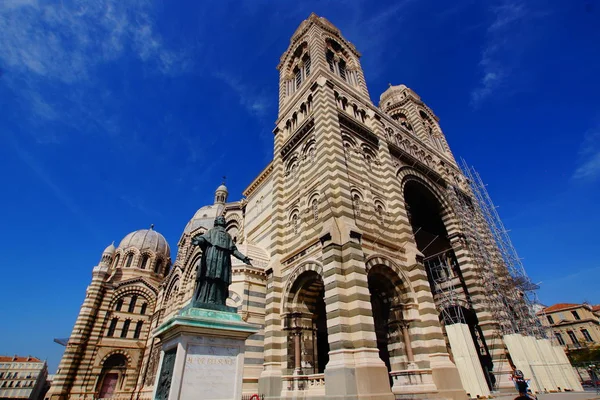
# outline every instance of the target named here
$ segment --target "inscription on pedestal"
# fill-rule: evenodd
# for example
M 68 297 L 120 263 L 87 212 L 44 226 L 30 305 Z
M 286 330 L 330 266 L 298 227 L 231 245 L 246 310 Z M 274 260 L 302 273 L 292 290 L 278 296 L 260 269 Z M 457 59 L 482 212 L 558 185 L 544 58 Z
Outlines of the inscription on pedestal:
M 197 400 L 200 398 L 208 400 L 223 400 L 234 399 L 237 380 L 237 374 L 242 372 L 237 370 L 237 356 L 239 352 L 239 348 L 235 347 L 200 345 L 189 345 L 186 358 L 180 400 Z

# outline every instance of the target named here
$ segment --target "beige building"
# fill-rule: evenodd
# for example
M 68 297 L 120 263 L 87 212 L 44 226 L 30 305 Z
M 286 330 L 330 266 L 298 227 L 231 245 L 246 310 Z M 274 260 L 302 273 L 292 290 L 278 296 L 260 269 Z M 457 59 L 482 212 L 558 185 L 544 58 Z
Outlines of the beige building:
M 392 399 L 396 395 L 461 399 L 489 395 L 490 389 L 512 388 L 510 362 L 525 363 L 543 353 L 525 356 L 521 342 L 534 324 L 522 292 L 518 290 L 479 210 L 469 184 L 456 163 L 435 114 L 415 92 L 403 85 L 389 87 L 380 97 L 379 105 L 372 104 L 357 49 L 327 20 L 313 14 L 299 25 L 279 63 L 279 113 L 274 132 L 274 158 L 244 191 L 242 200 L 230 202 L 224 184 L 217 189 L 213 205 L 201 206 L 182 231 L 173 263 L 164 237 L 151 228 L 130 233 L 116 246 L 108 246 L 96 267 L 51 390 L 51 399 L 123 398 L 151 399 L 161 345 L 151 331 L 187 304 L 193 295 L 195 273 L 200 257 L 199 249 L 191 245 L 191 237 L 212 227 L 215 216 L 223 215 L 240 251 L 254 260 L 250 266 L 235 260 L 228 304 L 236 307 L 244 320 L 263 327 L 247 340 L 243 381 L 245 393 L 263 393 L 268 398 Z M 560 382 L 540 382 L 539 389 L 574 387 L 566 381 Z M 555 360 L 551 346 L 543 355 Z
M 600 346 L 600 305 L 592 306 L 588 304 L 559 303 L 545 308 L 537 314 L 543 325 L 550 328 L 559 344 L 569 350 L 592 346 Z
M 48 375 L 46 362 L 30 356 L 25 357 L 19 356 L 0 356 L 0 399 L 22 399 L 41 400 L 45 393 L 47 384 L 46 379 Z

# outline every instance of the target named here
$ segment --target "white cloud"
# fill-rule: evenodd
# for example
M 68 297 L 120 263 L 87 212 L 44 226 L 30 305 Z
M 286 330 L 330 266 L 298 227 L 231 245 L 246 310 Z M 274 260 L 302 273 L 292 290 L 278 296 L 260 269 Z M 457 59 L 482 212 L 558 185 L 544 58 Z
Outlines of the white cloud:
M 596 178 L 600 178 L 600 126 L 590 130 L 584 135 L 584 139 L 580 148 L 579 157 L 579 163 L 573 175 L 573 179 L 580 180 L 595 180 Z
M 491 8 L 494 17 L 487 30 L 487 36 L 485 46 L 481 54 L 479 65 L 481 72 L 481 79 L 478 85 L 471 93 L 471 105 L 476 107 L 504 86 L 513 71 L 519 64 L 520 54 L 526 45 L 524 40 L 520 36 L 519 32 L 524 23 L 530 22 L 531 13 L 525 7 L 524 3 L 518 0 L 506 0 Z
M 235 92 L 238 97 L 240 104 L 251 114 L 258 117 L 263 117 L 270 107 L 270 102 L 265 93 L 256 90 L 243 82 L 231 74 L 222 72 L 219 72 L 213 75 L 224 82 L 231 90 Z
M 57 80 L 68 83 L 88 79 L 97 64 L 114 60 L 119 57 L 126 51 L 136 55 L 144 62 L 153 62 L 162 73 L 177 73 L 180 63 L 172 62 L 177 59 L 183 59 L 184 55 L 166 47 L 160 34 L 155 31 L 151 14 L 152 1 L 79 0 L 40 4 L 32 0 L 11 0 L 0 6 L 0 46 L 3 50 L 0 54 L 0 58 L 5 69 Z
M 114 128 L 113 123 L 107 124 L 113 117 L 105 114 L 101 105 L 112 99 L 97 94 L 103 91 L 101 81 L 96 76 L 100 68 L 125 56 L 138 58 L 146 66 L 145 71 L 151 74 L 177 75 L 186 71 L 190 65 L 187 51 L 170 48 L 157 30 L 153 19 L 155 3 L 151 0 L 66 0 L 59 2 L 43 2 L 36 0 L 0 0 L 0 67 L 3 73 L 1 83 L 5 84 L 15 94 L 17 101 L 31 111 L 29 122 L 36 125 L 49 121 L 61 121 L 78 130 L 82 127 Z M 37 143 L 60 142 L 60 137 L 48 138 L 43 129 L 30 129 L 31 134 Z

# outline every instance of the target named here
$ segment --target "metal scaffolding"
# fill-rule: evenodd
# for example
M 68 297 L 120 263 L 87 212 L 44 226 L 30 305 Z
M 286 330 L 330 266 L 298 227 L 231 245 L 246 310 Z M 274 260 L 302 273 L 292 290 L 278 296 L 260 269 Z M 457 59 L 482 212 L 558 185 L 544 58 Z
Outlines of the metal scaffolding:
M 466 178 L 473 196 L 473 209 L 479 229 L 475 229 L 483 243 L 487 242 L 485 248 L 487 255 L 483 257 L 481 267 L 485 270 L 484 274 L 491 281 L 484 287 L 491 288 L 499 301 L 497 305 L 502 305 L 509 312 L 508 317 L 518 319 L 511 328 L 503 327 L 502 333 L 520 333 L 531 336 L 546 337 L 545 329 L 535 314 L 535 306 L 537 302 L 536 290 L 540 287 L 532 283 L 526 273 L 521 260 L 518 256 L 507 231 L 487 190 L 480 176 L 474 168 L 468 166 L 463 158 L 461 168 Z

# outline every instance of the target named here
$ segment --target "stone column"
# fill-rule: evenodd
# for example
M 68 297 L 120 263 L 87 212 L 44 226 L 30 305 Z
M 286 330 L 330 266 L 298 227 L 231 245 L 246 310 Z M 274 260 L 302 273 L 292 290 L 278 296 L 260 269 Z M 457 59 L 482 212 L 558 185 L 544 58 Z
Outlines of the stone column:
M 414 362 L 414 357 L 412 347 L 409 330 L 409 321 L 400 321 L 400 327 L 402 331 L 402 334 L 405 347 L 408 364 L 408 369 L 417 369 L 416 365 Z
M 302 353 L 301 352 L 301 342 L 302 332 L 301 330 L 297 330 L 293 333 L 294 337 L 294 368 L 295 366 L 294 374 L 297 375 L 301 375 L 302 373 L 301 358 Z

